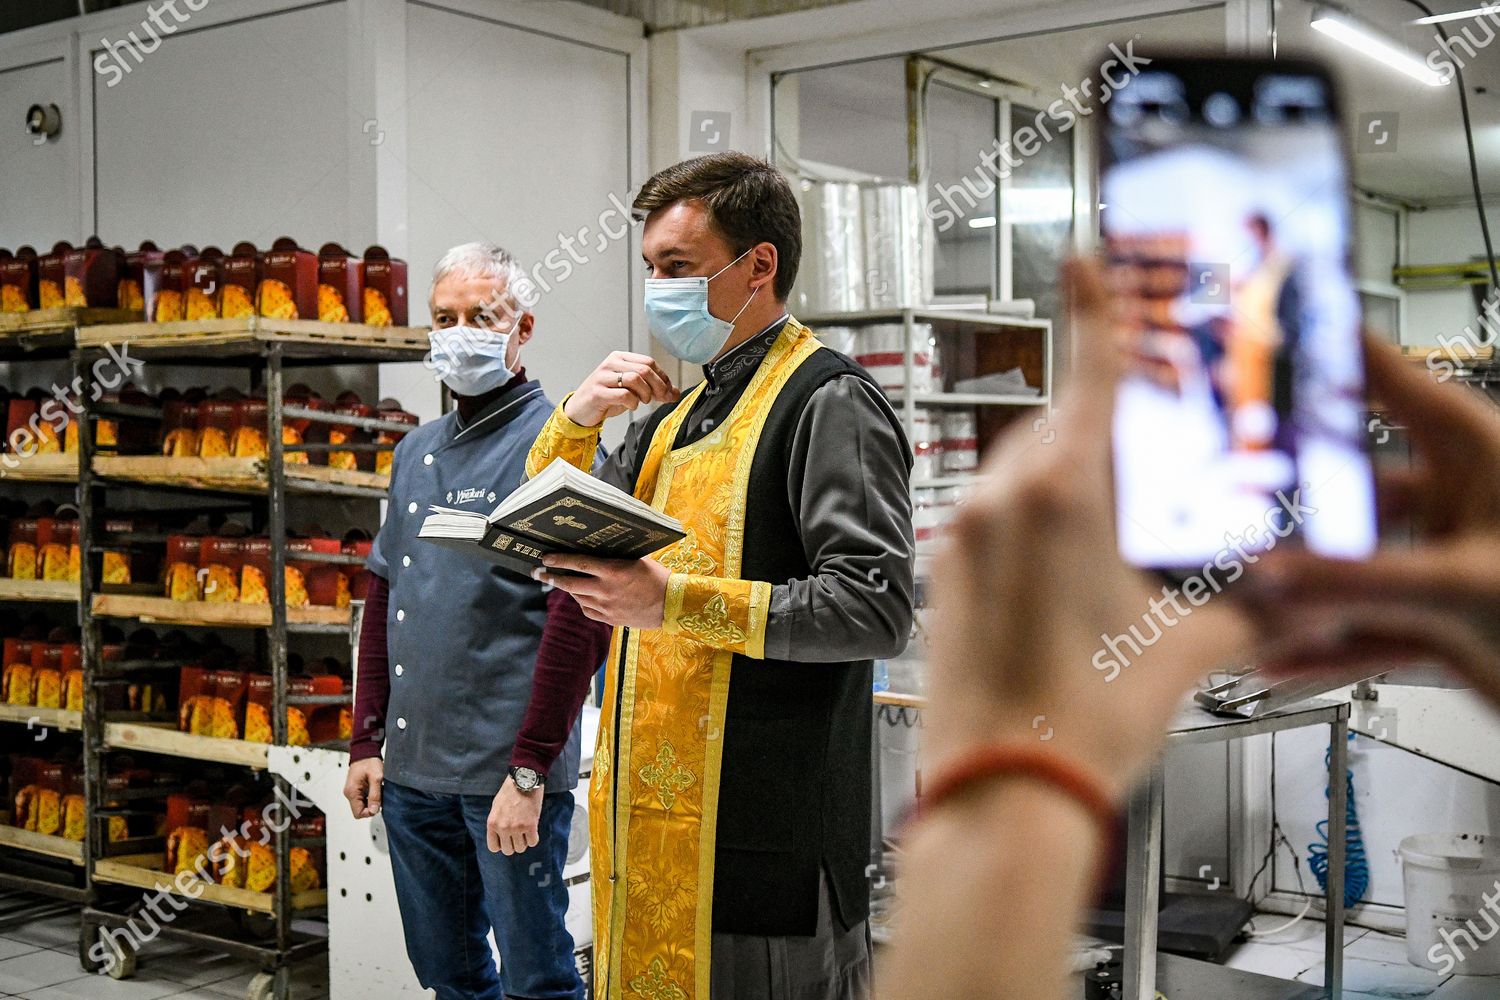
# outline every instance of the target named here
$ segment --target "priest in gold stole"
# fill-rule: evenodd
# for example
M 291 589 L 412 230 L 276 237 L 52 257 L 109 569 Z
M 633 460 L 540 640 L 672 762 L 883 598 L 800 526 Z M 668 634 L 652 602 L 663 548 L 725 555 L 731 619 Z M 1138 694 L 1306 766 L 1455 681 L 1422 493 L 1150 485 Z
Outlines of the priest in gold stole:
M 615 625 L 590 793 L 596 997 L 607 1000 L 853 1000 L 869 993 L 872 659 L 897 655 L 907 643 L 912 620 L 914 543 L 909 495 L 910 452 L 895 411 L 866 372 L 788 315 L 785 306 L 802 251 L 799 207 L 785 178 L 766 162 L 738 153 L 717 153 L 680 163 L 647 180 L 632 208 L 644 220 L 645 308 L 651 333 L 672 355 L 703 367 L 703 382 L 682 393 L 652 357 L 614 352 L 554 411 L 528 456 L 531 476 L 559 456 L 587 471 L 607 418 L 662 403 L 632 426 L 597 475 L 683 522 L 687 538 L 640 561 L 548 556 L 547 565 L 582 572 L 580 577 L 540 571 L 538 577 L 572 593 L 589 616 Z

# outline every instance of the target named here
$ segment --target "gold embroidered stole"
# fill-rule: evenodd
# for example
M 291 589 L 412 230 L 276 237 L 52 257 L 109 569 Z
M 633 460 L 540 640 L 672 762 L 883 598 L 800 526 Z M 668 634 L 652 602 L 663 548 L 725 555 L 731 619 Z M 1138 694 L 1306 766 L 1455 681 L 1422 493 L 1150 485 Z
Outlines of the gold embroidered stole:
M 590 791 L 590 825 L 597 1000 L 708 1000 L 716 827 L 723 731 L 733 651 L 723 648 L 746 642 L 745 631 L 735 622 L 759 622 L 762 638 L 770 591 L 767 584 L 694 588 L 675 575 L 666 600 L 675 629 L 614 630 Z M 674 573 L 738 581 L 750 471 L 762 429 L 781 388 L 801 363 L 821 346 L 807 329 L 790 319 L 726 421 L 697 442 L 674 450 L 671 445 L 703 386 L 697 386 L 655 430 L 637 480 L 634 495 L 682 521 L 688 537 L 654 555 Z

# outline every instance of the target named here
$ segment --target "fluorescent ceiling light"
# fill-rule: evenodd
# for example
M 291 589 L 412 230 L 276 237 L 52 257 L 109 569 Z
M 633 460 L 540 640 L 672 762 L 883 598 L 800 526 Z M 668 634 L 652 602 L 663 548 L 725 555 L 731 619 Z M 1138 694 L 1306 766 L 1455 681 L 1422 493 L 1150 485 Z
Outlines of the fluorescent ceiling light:
M 1041 224 L 1068 221 L 1073 218 L 1073 193 L 1070 187 L 1009 188 L 1001 194 L 1002 209 L 1009 225 Z M 970 229 L 986 229 L 996 227 L 997 221 L 994 215 L 972 217 L 966 221 Z
M 1495 3 L 1456 12 L 1431 15 L 1416 19 L 1413 24 L 1433 24 L 1466 19 L 1495 14 L 1500 14 L 1500 3 Z
M 1429 67 L 1419 56 L 1387 39 L 1343 12 L 1330 7 L 1316 7 L 1312 13 L 1311 27 L 1328 36 L 1360 52 L 1429 86 L 1440 86 L 1448 82 L 1443 76 Z
M 968 219 L 968 226 L 972 229 L 978 229 L 993 228 L 996 224 L 996 220 L 994 216 L 983 216 Z

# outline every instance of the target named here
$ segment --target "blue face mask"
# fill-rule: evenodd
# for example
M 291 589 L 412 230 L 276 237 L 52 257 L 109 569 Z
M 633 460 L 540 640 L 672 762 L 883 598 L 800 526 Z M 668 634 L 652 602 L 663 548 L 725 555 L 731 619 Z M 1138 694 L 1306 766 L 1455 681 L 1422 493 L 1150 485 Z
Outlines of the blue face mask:
M 748 254 L 748 250 L 710 277 L 645 278 L 644 303 L 648 327 L 653 335 L 677 358 L 691 363 L 704 364 L 717 356 L 733 332 L 734 322 L 750 303 L 759 289 L 755 289 L 735 317 L 728 321 L 712 316 L 708 306 L 708 283 Z
M 511 332 L 502 333 L 487 329 L 459 325 L 431 330 L 429 334 L 430 350 L 424 364 L 455 393 L 464 396 L 477 396 L 505 384 L 513 375 L 505 360 Z

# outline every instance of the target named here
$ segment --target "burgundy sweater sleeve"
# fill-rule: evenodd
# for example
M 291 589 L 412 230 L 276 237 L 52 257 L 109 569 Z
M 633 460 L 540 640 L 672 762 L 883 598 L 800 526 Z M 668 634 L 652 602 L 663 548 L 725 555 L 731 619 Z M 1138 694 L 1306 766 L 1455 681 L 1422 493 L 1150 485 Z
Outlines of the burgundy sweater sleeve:
M 545 774 L 562 751 L 587 694 L 592 677 L 607 656 L 612 629 L 606 624 L 587 618 L 573 597 L 559 588 L 548 594 L 548 612 L 537 656 L 531 696 L 512 754 L 511 766 L 528 767 Z
M 360 634 L 353 732 L 350 748 L 350 763 L 379 756 L 385 736 L 385 722 L 389 700 L 390 680 L 388 671 L 387 620 L 389 597 L 389 582 L 379 574 L 371 573 Z

